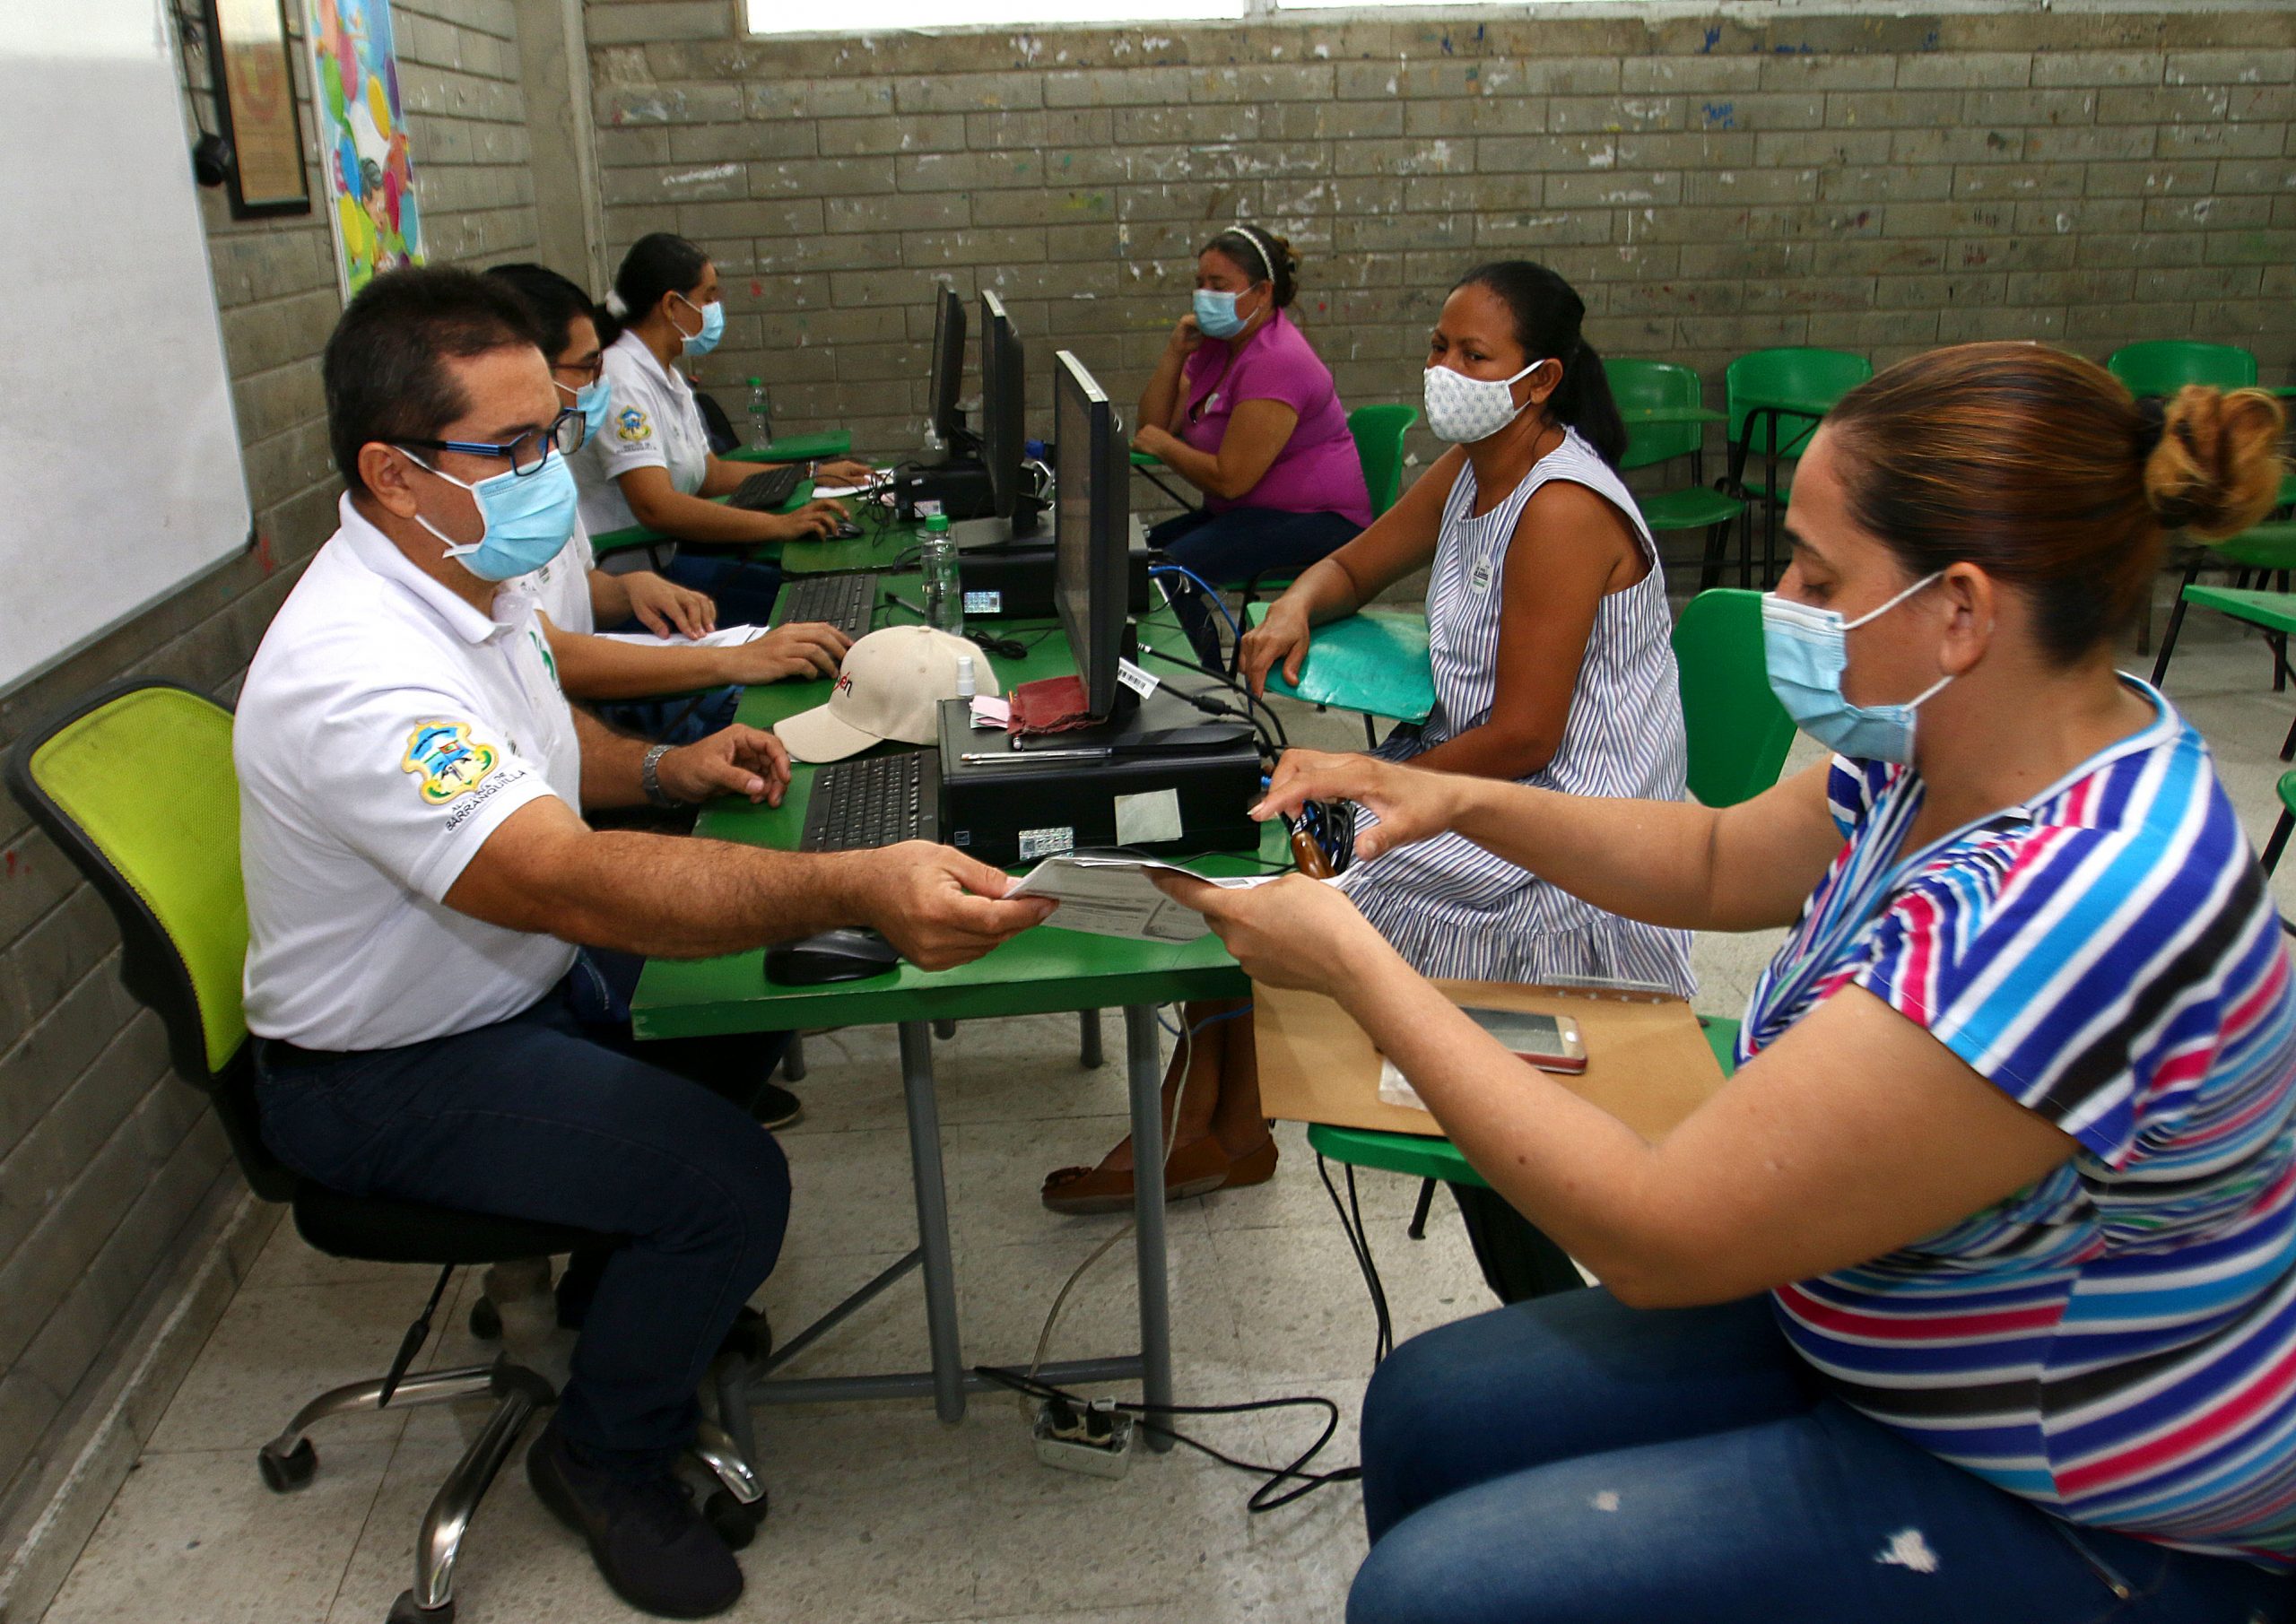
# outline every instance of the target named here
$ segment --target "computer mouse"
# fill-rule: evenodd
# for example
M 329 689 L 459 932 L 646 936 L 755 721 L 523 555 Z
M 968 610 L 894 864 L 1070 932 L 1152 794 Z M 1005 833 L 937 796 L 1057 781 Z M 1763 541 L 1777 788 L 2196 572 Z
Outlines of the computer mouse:
M 901 962 L 898 951 L 883 936 L 866 928 L 843 927 L 769 946 L 765 959 L 765 978 L 781 986 L 813 986 L 874 977 L 891 971 Z
M 852 520 L 848 519 L 839 521 L 833 534 L 836 540 L 851 540 L 860 538 L 864 533 L 861 527 Z

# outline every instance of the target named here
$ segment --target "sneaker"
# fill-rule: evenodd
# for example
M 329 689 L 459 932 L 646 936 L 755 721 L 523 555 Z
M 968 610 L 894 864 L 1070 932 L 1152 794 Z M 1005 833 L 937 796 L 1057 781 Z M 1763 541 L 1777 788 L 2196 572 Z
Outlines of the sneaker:
M 739 1600 L 744 1585 L 741 1570 L 725 1542 L 694 1507 L 691 1489 L 668 1472 L 634 1482 L 579 1461 L 569 1450 L 554 1419 L 535 1439 L 527 1456 L 527 1476 L 540 1501 L 570 1528 L 586 1539 L 600 1573 L 622 1601 L 649 1616 L 699 1620 L 723 1612 Z
M 761 1125 L 769 1130 L 776 1130 L 791 1125 L 802 1117 L 804 1108 L 802 1099 L 789 1090 L 777 1083 L 766 1082 L 760 1086 L 751 1103 L 750 1111 Z

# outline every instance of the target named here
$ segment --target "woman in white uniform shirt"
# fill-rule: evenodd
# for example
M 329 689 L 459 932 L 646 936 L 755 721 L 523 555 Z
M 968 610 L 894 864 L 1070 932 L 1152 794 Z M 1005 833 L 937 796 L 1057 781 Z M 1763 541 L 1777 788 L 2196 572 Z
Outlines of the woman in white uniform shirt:
M 604 370 L 613 395 L 605 429 L 571 460 L 581 492 L 580 518 L 593 535 L 640 524 L 682 543 L 740 547 L 830 535 L 845 515 L 835 502 L 813 501 L 793 514 L 754 513 L 706 499 L 729 494 L 766 465 L 729 462 L 714 456 L 691 385 L 674 365 L 683 357 L 700 357 L 716 346 L 725 324 L 717 269 L 700 248 L 675 234 L 656 232 L 639 239 L 623 257 L 603 320 Z M 728 618 L 763 623 L 770 616 L 771 590 L 761 578 L 778 575 L 731 558 L 703 558 L 681 549 L 664 571 L 674 581 L 710 593 Z M 872 472 L 865 464 L 832 461 L 819 470 L 828 479 L 865 480 Z M 735 572 L 759 577 L 744 584 Z
M 795 622 L 732 647 L 700 646 L 694 640 L 718 628 L 718 609 L 709 596 L 644 570 L 615 575 L 596 568 L 587 536 L 580 522 L 561 554 L 524 581 L 535 593 L 546 622 L 561 682 L 569 698 L 591 701 L 623 701 L 835 673 L 850 640 L 832 626 Z M 514 264 L 490 268 L 488 274 L 510 284 L 531 311 L 557 387 L 565 402 L 584 411 L 588 443 L 605 432 L 611 407 L 603 374 L 603 352 L 589 297 L 573 282 L 539 265 Z M 663 639 L 658 645 L 632 644 L 588 635 L 599 629 L 635 630 L 641 625 Z M 681 702 L 676 711 L 694 710 L 699 722 L 731 720 L 731 703 L 695 707 Z M 619 714 L 609 718 L 656 737 L 665 718 Z

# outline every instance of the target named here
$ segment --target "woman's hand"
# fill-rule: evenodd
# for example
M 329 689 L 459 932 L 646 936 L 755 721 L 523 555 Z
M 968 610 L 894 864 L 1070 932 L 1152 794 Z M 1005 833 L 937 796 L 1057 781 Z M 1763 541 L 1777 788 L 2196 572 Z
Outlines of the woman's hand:
M 1184 358 L 1194 353 L 1203 343 L 1205 337 L 1192 311 L 1178 320 L 1168 340 L 1168 352 Z
M 1144 425 L 1136 430 L 1130 442 L 1132 449 L 1156 456 L 1161 460 L 1170 462 L 1169 452 L 1171 447 L 1181 443 L 1165 429 L 1151 424 Z
M 722 651 L 726 657 L 724 681 L 734 685 L 749 686 L 790 679 L 808 680 L 836 675 L 851 639 L 835 627 L 821 622 L 793 622 L 775 629 L 763 637 Z
M 674 631 L 690 638 L 699 638 L 717 628 L 715 603 L 705 594 L 682 586 L 651 571 L 637 571 L 619 578 L 628 596 L 631 613 L 657 635 L 667 638 Z
M 1150 878 L 1165 894 L 1199 911 L 1252 980 L 1273 986 L 1300 989 L 1335 995 L 1349 977 L 1378 954 L 1393 955 L 1384 940 L 1342 891 L 1325 882 L 1293 874 L 1247 890 L 1225 889 L 1173 873 L 1151 871 Z
M 759 516 L 766 521 L 765 540 L 787 542 L 822 539 L 833 535 L 848 511 L 841 501 L 825 499 L 810 501 L 793 513 Z
M 1239 671 L 1254 694 L 1264 696 L 1267 673 L 1280 663 L 1287 682 L 1296 686 L 1311 642 L 1311 627 L 1305 609 L 1288 594 L 1273 603 L 1261 624 L 1244 634 L 1239 653 Z
M 1250 814 L 1263 821 L 1273 816 L 1296 817 L 1308 802 L 1353 801 L 1375 814 L 1378 822 L 1359 830 L 1354 853 L 1360 861 L 1448 831 L 1459 817 L 1460 786 L 1471 782 L 1452 775 L 1421 770 L 1365 755 L 1293 750 L 1283 755 L 1266 794 Z
M 867 485 L 878 476 L 879 471 L 871 464 L 850 458 L 840 458 L 816 463 L 813 478 L 815 482 L 842 485 Z

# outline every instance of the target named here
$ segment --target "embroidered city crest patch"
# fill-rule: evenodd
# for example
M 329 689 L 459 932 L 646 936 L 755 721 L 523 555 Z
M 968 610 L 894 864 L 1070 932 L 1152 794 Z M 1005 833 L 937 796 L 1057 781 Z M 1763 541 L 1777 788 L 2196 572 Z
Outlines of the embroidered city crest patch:
M 617 436 L 622 441 L 634 443 L 642 442 L 651 438 L 652 430 L 646 413 L 639 407 L 630 406 L 622 409 L 616 416 Z
M 419 793 L 427 803 L 440 805 L 474 787 L 494 771 L 500 760 L 500 752 L 491 744 L 471 742 L 469 725 L 435 720 L 420 722 L 411 733 L 402 763 L 403 770 L 419 776 Z

